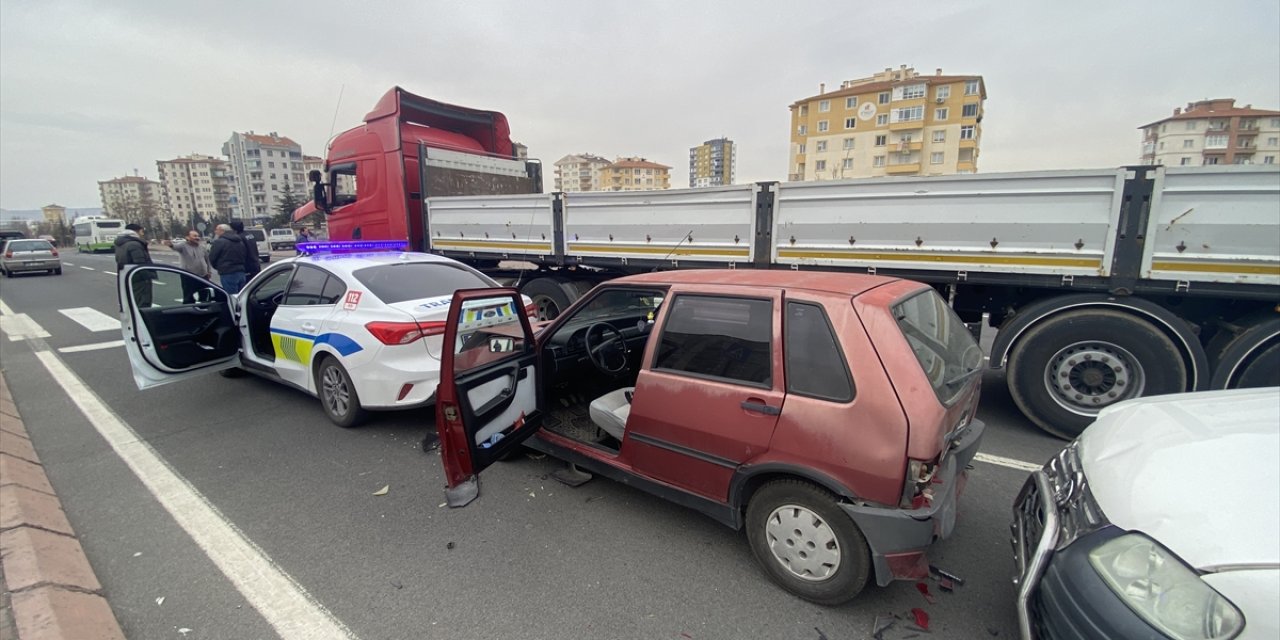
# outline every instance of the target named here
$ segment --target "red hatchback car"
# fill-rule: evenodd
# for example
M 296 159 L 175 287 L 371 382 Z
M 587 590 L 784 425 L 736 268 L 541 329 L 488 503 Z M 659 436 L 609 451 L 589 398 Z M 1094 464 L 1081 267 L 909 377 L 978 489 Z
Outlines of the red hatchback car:
M 984 428 L 975 418 L 983 359 L 971 333 L 933 289 L 921 283 L 882 277 L 814 272 L 693 270 L 626 276 L 599 285 L 551 323 L 534 332 L 515 289 L 457 291 L 446 326 L 442 367 L 436 414 L 450 506 L 463 506 L 479 495 L 478 472 L 522 444 L 702 512 L 735 529 L 745 528 L 754 554 L 772 580 L 803 599 L 832 606 L 854 598 L 872 576 L 881 587 L 896 579 L 919 579 L 927 574 L 926 548 L 951 532 L 966 467 L 978 450 Z

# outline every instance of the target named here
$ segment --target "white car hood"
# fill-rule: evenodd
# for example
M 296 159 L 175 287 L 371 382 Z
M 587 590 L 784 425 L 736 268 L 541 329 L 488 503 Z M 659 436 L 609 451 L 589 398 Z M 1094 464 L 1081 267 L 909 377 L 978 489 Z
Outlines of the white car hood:
M 1280 561 L 1280 421 L 1280 388 L 1184 394 L 1136 400 L 1107 409 L 1079 438 L 1080 460 L 1092 494 L 1110 522 L 1119 528 L 1143 532 L 1198 569 L 1211 569 L 1228 565 L 1277 565 Z

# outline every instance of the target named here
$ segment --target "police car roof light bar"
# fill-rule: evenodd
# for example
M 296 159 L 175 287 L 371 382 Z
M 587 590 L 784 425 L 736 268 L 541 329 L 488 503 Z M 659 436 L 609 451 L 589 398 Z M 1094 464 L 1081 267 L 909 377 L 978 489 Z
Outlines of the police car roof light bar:
M 407 240 L 373 240 L 369 241 L 339 241 L 317 242 L 303 242 L 296 245 L 297 251 L 305 255 L 364 252 L 387 251 L 407 251 L 409 244 Z

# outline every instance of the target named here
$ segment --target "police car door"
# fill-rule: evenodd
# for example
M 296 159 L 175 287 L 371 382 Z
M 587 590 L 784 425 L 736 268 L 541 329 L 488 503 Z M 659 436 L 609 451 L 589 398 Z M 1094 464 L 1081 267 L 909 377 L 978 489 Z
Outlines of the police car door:
M 317 340 L 323 338 L 326 321 L 334 312 L 338 300 L 326 295 L 326 286 L 332 277 L 342 290 L 340 281 L 329 273 L 313 265 L 298 264 L 282 301 L 272 317 L 270 325 L 271 337 L 275 353 L 275 366 L 277 374 L 285 381 L 312 391 L 314 386 L 310 373 L 313 359 L 313 350 Z
M 445 328 L 437 402 L 436 421 L 441 443 L 440 450 L 447 483 L 446 498 L 451 507 L 464 506 L 479 495 L 477 474 L 537 431 L 542 418 L 536 345 L 523 302 L 515 289 L 472 289 L 455 291 Z
M 137 387 L 144 389 L 237 366 L 241 341 L 231 297 L 213 283 L 178 268 L 152 265 L 127 268 L 119 274 L 117 282 L 121 311 L 122 336 Z

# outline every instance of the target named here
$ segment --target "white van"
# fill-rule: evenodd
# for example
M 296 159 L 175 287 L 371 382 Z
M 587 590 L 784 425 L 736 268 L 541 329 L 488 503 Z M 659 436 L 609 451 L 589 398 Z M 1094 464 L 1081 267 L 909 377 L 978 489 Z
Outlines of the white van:
M 258 248 L 259 259 L 263 263 L 269 262 L 271 249 L 266 230 L 262 227 L 245 227 L 243 235 L 251 237 L 255 240 Z

